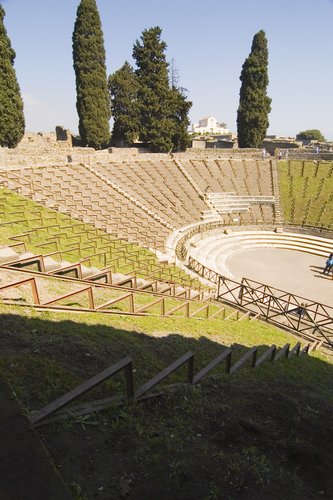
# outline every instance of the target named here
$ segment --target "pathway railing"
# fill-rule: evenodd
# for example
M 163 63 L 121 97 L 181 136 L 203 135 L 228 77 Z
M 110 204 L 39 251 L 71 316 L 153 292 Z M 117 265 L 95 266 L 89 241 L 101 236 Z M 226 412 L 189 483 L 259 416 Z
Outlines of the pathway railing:
M 256 314 L 260 318 L 293 331 L 308 339 L 320 338 L 326 347 L 333 348 L 333 307 L 287 292 L 247 278 L 242 278 L 241 282 L 227 278 L 212 270 L 190 257 L 188 267 L 204 278 L 211 281 L 217 285 L 216 298 L 231 305 L 241 307 Z
M 196 374 L 194 374 L 194 355 L 190 350 L 134 391 L 133 360 L 127 356 L 115 364 L 86 381 L 39 410 L 30 414 L 30 422 L 36 426 L 40 426 L 56 421 L 86 415 L 104 410 L 115 404 L 124 404 L 124 397 L 115 396 L 84 403 L 65 409 L 72 402 L 93 389 L 98 385 L 123 370 L 125 375 L 126 389 L 126 399 L 140 401 L 161 396 L 168 391 L 177 389 L 185 384 L 195 385 L 205 377 L 220 364 L 225 361 L 225 373 L 232 375 L 250 361 L 252 369 L 258 368 L 265 360 L 276 361 L 282 358 L 288 359 L 292 356 L 300 356 L 318 348 L 318 343 L 308 344 L 302 349 L 299 341 L 290 351 L 290 343 L 279 349 L 274 345 L 270 346 L 258 359 L 258 348 L 255 346 L 250 349 L 238 360 L 232 366 L 232 348 L 227 348 Z M 154 388 L 183 365 L 187 365 L 187 381 L 168 385 L 157 392 L 151 392 Z

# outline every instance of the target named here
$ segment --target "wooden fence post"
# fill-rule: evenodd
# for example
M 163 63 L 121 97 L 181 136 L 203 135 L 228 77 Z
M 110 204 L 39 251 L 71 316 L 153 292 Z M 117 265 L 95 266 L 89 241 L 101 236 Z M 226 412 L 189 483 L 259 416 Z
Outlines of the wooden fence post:
M 194 355 L 188 359 L 188 383 L 192 384 L 193 382 L 194 363 Z
M 134 397 L 134 388 L 133 375 L 133 371 L 132 362 L 129 362 L 124 368 L 126 384 L 126 390 L 127 398 L 130 399 Z
M 130 294 L 129 298 L 130 304 L 130 312 L 133 313 L 134 313 L 134 294 L 132 294 L 134 293 Z
M 89 303 L 90 309 L 93 309 L 94 311 L 95 307 L 94 300 L 94 296 L 92 287 L 91 287 L 86 291 L 88 291 Z
M 231 352 L 227 355 L 226 360 L 226 370 L 225 370 L 228 375 L 230 373 L 232 357 L 232 352 Z
M 34 277 L 31 282 L 32 293 L 34 302 L 35 304 L 40 305 L 40 299 L 37 286 L 36 280 Z

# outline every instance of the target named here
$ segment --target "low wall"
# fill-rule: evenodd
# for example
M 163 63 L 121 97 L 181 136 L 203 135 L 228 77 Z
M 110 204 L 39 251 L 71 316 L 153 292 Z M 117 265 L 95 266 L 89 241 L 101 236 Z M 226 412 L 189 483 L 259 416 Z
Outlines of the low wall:
M 280 151 L 282 155 L 282 159 L 294 160 L 323 161 L 333 161 L 333 152 L 317 152 L 319 153 L 312 152 L 308 152 L 303 150 L 297 149 L 281 149 L 278 151 L 276 151 L 277 158 Z

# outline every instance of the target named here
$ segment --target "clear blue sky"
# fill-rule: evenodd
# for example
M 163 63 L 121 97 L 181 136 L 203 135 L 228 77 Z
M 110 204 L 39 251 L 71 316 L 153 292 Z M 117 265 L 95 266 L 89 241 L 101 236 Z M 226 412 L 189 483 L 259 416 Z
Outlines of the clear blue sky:
M 269 50 L 269 95 L 272 99 L 269 133 L 292 136 L 304 129 L 319 128 L 328 139 L 333 140 L 333 0 L 117 0 L 97 0 L 103 28 L 107 58 L 108 75 L 121 67 L 126 59 L 132 64 L 132 46 L 144 29 L 159 25 L 162 29 L 162 38 L 168 45 L 167 60 L 174 58 L 180 77 L 180 85 L 188 89 L 193 105 L 190 116 L 193 123 L 203 116 L 213 115 L 220 121 L 225 121 L 230 129 L 235 132 L 240 83 L 239 77 L 244 60 L 248 56 L 254 34 L 262 28 L 266 32 Z M 58 123 L 76 132 L 78 122 L 75 105 L 75 83 L 72 65 L 72 33 L 79 0 L 0 0 L 6 11 L 5 24 L 16 54 L 15 67 L 24 100 L 27 130 L 36 131 L 52 131 Z

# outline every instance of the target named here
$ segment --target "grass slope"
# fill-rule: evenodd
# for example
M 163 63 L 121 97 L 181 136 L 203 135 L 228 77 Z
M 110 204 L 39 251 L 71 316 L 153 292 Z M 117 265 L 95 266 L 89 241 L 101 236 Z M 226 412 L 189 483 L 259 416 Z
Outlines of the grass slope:
M 195 388 L 186 387 L 177 392 L 149 402 L 115 407 L 96 415 L 78 418 L 40 428 L 40 433 L 62 475 L 71 486 L 75 499 L 150 499 L 287 498 L 328 498 L 332 489 L 332 411 L 333 367 L 323 355 L 315 354 L 273 364 L 265 363 L 257 371 L 247 367 L 232 376 L 223 375 L 223 365 Z M 199 321 L 177 318 L 160 318 L 103 317 L 92 314 L 55 314 L 1 305 L 0 328 L 1 353 L 0 372 L 11 384 L 25 408 L 30 410 L 39 408 L 86 379 L 127 355 L 133 356 L 136 388 L 189 349 L 195 353 L 195 373 L 226 347 L 232 345 L 236 353 L 234 363 L 251 345 L 258 345 L 262 351 L 271 344 L 295 343 L 295 339 L 286 333 L 259 322 L 213 321 Z M 88 399 L 121 393 L 124 381 L 120 375 L 95 390 Z M 169 378 L 168 383 L 186 380 L 185 368 Z
M 85 265 L 101 268 L 110 267 L 113 272 L 130 273 L 137 269 L 137 276 L 146 276 L 154 273 L 163 280 L 171 279 L 185 285 L 202 286 L 200 282 L 173 265 L 161 264 L 152 252 L 133 243 L 126 242 L 95 228 L 88 224 L 74 220 L 66 215 L 38 204 L 5 188 L 0 188 L 0 240 L 2 246 L 20 241 L 24 242 L 27 250 L 37 254 L 55 253 L 54 258 L 58 260 L 65 260 L 73 263 L 83 259 L 91 258 Z M 61 257 L 55 252 L 61 252 Z
M 292 160 L 290 161 L 279 161 L 278 166 L 280 186 L 281 201 L 284 213 L 284 217 L 287 222 L 306 223 L 312 225 L 325 225 L 326 227 L 333 226 L 333 162 L 321 162 Z

